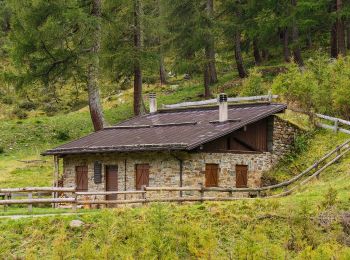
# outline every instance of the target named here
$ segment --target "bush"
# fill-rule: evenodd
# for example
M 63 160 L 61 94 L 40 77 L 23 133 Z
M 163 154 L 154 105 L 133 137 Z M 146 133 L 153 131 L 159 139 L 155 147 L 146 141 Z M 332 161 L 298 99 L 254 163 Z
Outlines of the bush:
M 52 116 L 56 114 L 59 110 L 59 108 L 56 103 L 45 103 L 42 109 L 43 109 L 43 110 L 48 116 Z
M 0 145 L 0 154 L 6 153 L 5 152 L 5 151 L 4 147 L 1 147 Z
M 307 61 L 304 69 L 300 69 L 295 63 L 288 66 L 286 73 L 281 74 L 274 79 L 272 86 L 274 92 L 281 95 L 290 103 L 295 103 L 306 112 L 315 112 L 337 116 L 350 119 L 350 58 L 347 57 L 343 58 L 341 57 L 336 60 L 331 60 L 324 55 L 320 55 Z
M 69 133 L 65 130 L 59 130 L 56 134 L 56 136 L 57 140 L 64 141 L 66 141 L 70 139 L 70 137 Z
M 13 98 L 9 96 L 5 96 L 1 97 L 2 104 L 3 103 L 9 105 L 13 104 Z
M 17 108 L 14 109 L 12 113 L 19 119 L 24 119 L 28 118 L 28 114 L 23 110 L 22 109 L 17 107 Z
M 30 101 L 24 101 L 22 102 L 17 106 L 21 109 L 26 110 L 28 111 L 33 110 L 37 108 L 37 106 L 34 102 Z
M 267 90 L 263 80 L 262 75 L 255 67 L 254 69 L 250 70 L 249 77 L 245 79 L 244 79 L 241 92 L 240 95 L 243 96 L 256 96 L 264 94 Z

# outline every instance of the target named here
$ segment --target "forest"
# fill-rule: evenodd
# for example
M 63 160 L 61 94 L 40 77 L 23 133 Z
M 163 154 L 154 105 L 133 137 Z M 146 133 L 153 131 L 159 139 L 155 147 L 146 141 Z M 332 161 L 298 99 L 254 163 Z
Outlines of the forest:
M 241 94 L 249 95 L 267 92 L 265 81 L 272 82 L 273 90 L 290 101 L 300 104 L 304 111 L 318 111 L 348 117 L 350 92 L 348 84 L 350 66 L 346 54 L 350 49 L 350 1 L 343 0 L 169 0 L 77 0 L 63 1 L 26 0 L 8 1 L 3 0 L 0 5 L 1 25 L 1 103 L 11 105 L 13 117 L 27 117 L 26 110 L 39 108 L 49 115 L 76 110 L 88 104 L 94 129 L 99 130 L 107 123 L 104 116 L 101 100 L 121 90 L 133 88 L 133 110 L 135 116 L 144 113 L 143 86 L 153 84 L 176 84 L 177 80 L 196 79 L 203 87 L 202 98 L 208 98 L 216 94 L 215 86 L 220 79 L 229 73 L 242 85 L 244 90 Z

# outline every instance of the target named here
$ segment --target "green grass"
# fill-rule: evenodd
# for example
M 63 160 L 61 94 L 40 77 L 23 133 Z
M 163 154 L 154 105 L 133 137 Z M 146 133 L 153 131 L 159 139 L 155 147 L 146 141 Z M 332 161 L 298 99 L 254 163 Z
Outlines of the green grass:
M 57 259 L 191 259 L 195 258 L 210 259 L 350 259 L 350 249 L 346 246 L 347 234 L 339 216 L 350 207 L 348 178 L 350 173 L 350 159 L 336 165 L 334 169 L 313 182 L 305 189 L 292 196 L 280 199 L 273 199 L 184 205 L 168 204 L 153 204 L 139 208 L 123 208 L 95 211 L 81 215 L 12 220 L 1 219 L 0 225 L 0 258 Z M 85 224 L 80 228 L 71 228 L 68 223 L 74 219 L 81 219 Z M 335 193 L 335 199 L 329 199 L 329 192 Z

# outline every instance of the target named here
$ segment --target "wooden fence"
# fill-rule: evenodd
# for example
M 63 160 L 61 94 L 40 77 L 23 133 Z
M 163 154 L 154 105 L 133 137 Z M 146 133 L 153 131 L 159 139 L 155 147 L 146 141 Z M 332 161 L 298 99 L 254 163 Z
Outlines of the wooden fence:
M 218 99 L 210 99 L 208 100 L 196 101 L 190 102 L 186 102 L 168 105 L 163 105 L 163 108 L 168 109 L 182 108 L 198 106 L 213 105 L 218 103 Z M 247 102 L 256 101 L 266 101 L 271 102 L 273 98 L 274 99 L 278 98 L 278 95 L 272 95 L 270 92 L 268 95 L 254 96 L 242 97 L 228 98 L 227 101 L 230 102 L 240 102 L 249 101 Z
M 350 149 L 350 139 L 331 151 L 326 154 L 307 169 L 291 179 L 275 185 L 253 188 L 217 187 L 205 187 L 201 185 L 196 187 L 142 187 L 142 190 L 134 191 L 90 191 L 84 192 L 78 191 L 74 188 L 44 187 L 12 188 L 0 189 L 0 194 L 5 195 L 3 200 L 0 200 L 0 204 L 5 206 L 17 204 L 27 204 L 30 212 L 33 204 L 68 204 L 74 209 L 82 205 L 91 205 L 95 204 L 106 205 L 112 204 L 116 205 L 121 204 L 126 204 L 160 202 L 183 202 L 226 201 L 242 199 L 267 198 L 279 197 L 288 195 L 318 176 L 330 166 L 346 155 Z M 122 199 L 111 200 L 101 199 L 96 199 L 96 196 L 106 196 L 108 195 L 124 195 Z M 44 194 L 48 195 L 57 193 L 62 195 L 60 198 L 34 198 L 39 194 Z M 162 192 L 169 192 L 168 196 L 164 197 L 153 197 L 151 193 L 159 193 Z M 191 192 L 197 194 L 190 196 L 182 196 L 182 192 Z M 179 192 L 180 196 L 171 198 L 170 193 Z M 207 193 L 217 192 L 215 196 L 207 196 Z M 23 194 L 19 199 L 12 199 L 14 193 L 17 197 Z M 236 193 L 244 194 L 244 197 L 234 196 Z M 280 191 L 271 195 L 272 190 L 278 190 Z M 127 200 L 127 195 L 131 195 L 134 197 Z M 226 194 L 226 196 L 217 196 L 218 192 L 220 194 Z M 95 199 L 90 198 L 95 195 Z
M 316 123 L 317 126 L 323 128 L 332 130 L 335 132 L 342 132 L 348 134 L 350 134 L 350 130 L 340 127 L 340 124 L 347 125 L 345 126 L 350 126 L 350 122 L 345 120 L 329 116 L 315 113 L 315 116 L 324 120 L 330 121 L 332 124 L 333 125 L 326 124 L 319 122 Z

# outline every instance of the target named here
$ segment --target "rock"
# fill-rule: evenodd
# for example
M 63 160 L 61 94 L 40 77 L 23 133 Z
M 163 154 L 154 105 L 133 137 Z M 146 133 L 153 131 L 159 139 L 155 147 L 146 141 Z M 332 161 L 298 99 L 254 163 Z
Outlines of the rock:
M 80 220 L 72 220 L 69 225 L 71 228 L 78 228 L 84 225 L 84 222 Z

